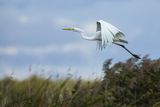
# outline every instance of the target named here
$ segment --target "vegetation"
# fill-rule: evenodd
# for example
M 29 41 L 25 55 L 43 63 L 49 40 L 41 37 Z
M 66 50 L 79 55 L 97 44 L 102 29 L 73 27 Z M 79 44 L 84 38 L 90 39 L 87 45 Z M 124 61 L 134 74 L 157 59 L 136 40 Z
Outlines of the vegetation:
M 28 79 L 22 81 L 18 81 L 8 77 L 5 78 L 0 81 L 0 107 L 160 107 L 160 59 L 154 60 L 149 59 L 146 55 L 141 61 L 137 61 L 136 59 L 132 58 L 129 59 L 125 62 L 119 62 L 113 65 L 111 65 L 112 60 L 110 59 L 105 61 L 103 65 L 103 69 L 105 74 L 103 80 L 85 81 L 80 79 L 78 80 L 74 80 L 70 77 L 62 80 L 51 80 L 50 77 L 46 79 L 35 76 L 33 76 Z

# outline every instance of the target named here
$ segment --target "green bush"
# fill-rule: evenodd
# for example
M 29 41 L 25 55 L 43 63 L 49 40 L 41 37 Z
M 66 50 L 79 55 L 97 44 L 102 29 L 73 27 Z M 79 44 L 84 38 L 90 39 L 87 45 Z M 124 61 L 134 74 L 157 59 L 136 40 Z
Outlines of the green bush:
M 82 79 L 75 80 L 69 77 L 70 78 L 56 80 L 52 80 L 50 77 L 46 79 L 35 76 L 33 76 L 27 79 L 22 81 L 18 81 L 11 78 L 7 77 L 1 80 L 0 81 L 0 107 L 160 107 L 160 59 L 154 60 L 149 59 L 146 55 L 140 62 L 136 59 L 132 58 L 129 59 L 125 62 L 119 62 L 113 65 L 111 59 L 105 61 L 103 65 L 103 70 L 105 75 L 103 80 L 96 79 L 92 81 L 80 80 Z
M 143 59 L 142 57 L 142 61 L 138 61 L 137 59 L 132 58 L 128 59 L 125 63 L 121 62 L 115 64 L 111 67 L 110 68 L 111 62 L 111 60 L 106 60 L 104 64 L 103 68 L 105 72 L 105 76 L 103 81 L 105 84 L 104 92 L 105 91 L 106 91 L 105 96 L 106 100 L 105 98 L 106 106 L 109 107 L 160 107 L 160 59 L 156 60 L 150 60 L 146 55 Z

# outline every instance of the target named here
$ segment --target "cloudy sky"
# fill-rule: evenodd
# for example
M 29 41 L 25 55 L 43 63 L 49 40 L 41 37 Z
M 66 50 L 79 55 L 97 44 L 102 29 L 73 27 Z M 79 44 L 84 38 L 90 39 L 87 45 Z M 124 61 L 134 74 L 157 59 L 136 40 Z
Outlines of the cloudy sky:
M 11 75 L 16 78 L 21 79 L 25 78 L 32 74 L 43 75 L 65 76 L 71 74 L 75 77 L 83 76 L 81 78 L 94 78 L 103 76 L 102 66 L 103 62 L 107 59 L 113 58 L 113 62 L 124 61 L 132 56 L 121 48 L 113 45 L 108 47 L 104 50 L 100 51 L 96 49 L 96 42 L 91 42 L 82 40 L 79 34 L 73 32 L 69 32 L 61 30 L 64 27 L 76 26 L 85 29 L 89 33 L 95 32 L 96 26 L 96 21 L 100 19 L 107 21 L 114 25 L 120 29 L 124 32 L 129 43 L 127 47 L 134 52 L 142 56 L 149 54 L 151 59 L 159 58 L 160 54 L 160 7 L 160 2 L 157 0 L 82 0 L 14 0 L 0 0 L 0 77 Z

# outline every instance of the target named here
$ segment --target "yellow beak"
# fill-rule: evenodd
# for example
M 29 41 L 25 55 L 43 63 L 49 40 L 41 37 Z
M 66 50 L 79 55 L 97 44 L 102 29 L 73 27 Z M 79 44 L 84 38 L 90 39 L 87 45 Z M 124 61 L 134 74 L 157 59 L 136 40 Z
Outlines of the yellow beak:
M 74 28 L 64 28 L 61 30 L 74 30 Z

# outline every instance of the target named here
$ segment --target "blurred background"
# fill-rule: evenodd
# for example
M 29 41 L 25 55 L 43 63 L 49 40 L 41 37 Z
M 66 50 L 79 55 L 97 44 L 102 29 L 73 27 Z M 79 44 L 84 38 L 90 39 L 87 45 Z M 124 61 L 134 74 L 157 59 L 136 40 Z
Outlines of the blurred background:
M 71 75 L 76 78 L 81 77 L 85 79 L 90 79 L 101 78 L 103 75 L 102 66 L 103 62 L 107 59 L 113 58 L 113 62 L 124 61 L 132 56 L 120 47 L 113 45 L 102 51 L 96 50 L 96 42 L 90 42 L 82 40 L 79 34 L 71 32 L 68 32 L 61 30 L 64 27 L 76 26 L 84 29 L 91 34 L 96 31 L 96 21 L 100 19 L 107 21 L 117 27 L 124 32 L 129 43 L 127 46 L 130 50 L 142 57 L 148 53 L 152 59 L 159 58 L 160 52 L 159 46 L 160 38 L 160 26 L 159 22 L 160 16 L 160 2 L 157 0 L 82 0 L 38 0 L 0 0 L 0 78 L 11 75 L 17 79 L 24 79 L 33 74 L 45 76 L 49 76 L 51 75 L 55 78 L 64 77 Z

